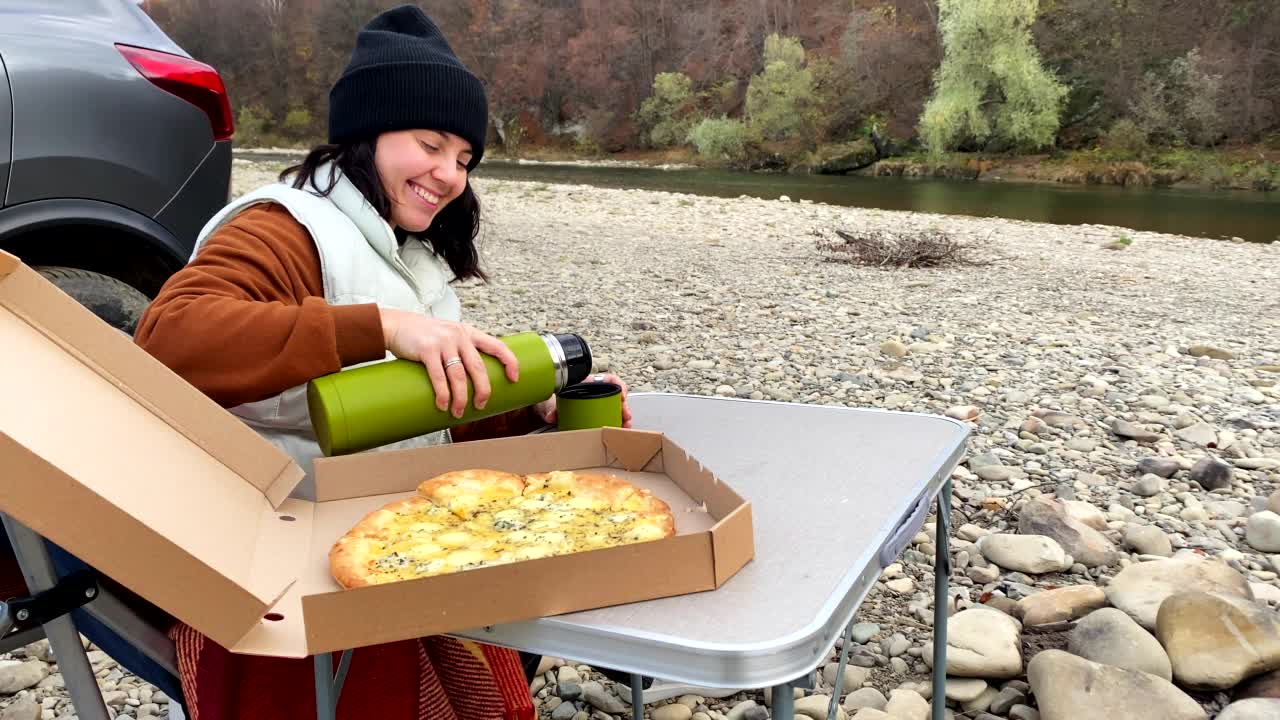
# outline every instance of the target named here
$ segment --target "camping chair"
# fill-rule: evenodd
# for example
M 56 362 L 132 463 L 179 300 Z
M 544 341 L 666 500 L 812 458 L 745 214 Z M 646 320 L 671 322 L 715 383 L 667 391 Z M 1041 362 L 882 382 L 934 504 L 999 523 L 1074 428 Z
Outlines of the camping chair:
M 6 515 L 0 514 L 10 544 L 0 546 L 0 585 L 7 599 L 0 606 L 0 652 L 8 652 L 47 637 L 79 719 L 88 720 L 109 720 L 110 716 L 99 690 L 95 673 L 80 638 L 81 634 L 128 671 L 161 690 L 180 709 L 183 700 L 174 645 L 161 629 L 169 616 L 100 575 L 73 556 Z M 171 717 L 182 717 L 180 711 L 172 712 Z

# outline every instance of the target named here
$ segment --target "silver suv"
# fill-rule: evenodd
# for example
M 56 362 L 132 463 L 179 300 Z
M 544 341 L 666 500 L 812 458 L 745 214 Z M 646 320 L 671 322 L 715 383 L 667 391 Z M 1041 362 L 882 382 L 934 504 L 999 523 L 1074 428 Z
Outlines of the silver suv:
M 199 229 L 229 199 L 233 121 L 227 93 L 216 70 L 195 60 L 164 34 L 133 0 L 0 0 L 0 248 L 21 258 L 106 321 L 131 335 L 143 309 L 168 277 L 187 262 Z

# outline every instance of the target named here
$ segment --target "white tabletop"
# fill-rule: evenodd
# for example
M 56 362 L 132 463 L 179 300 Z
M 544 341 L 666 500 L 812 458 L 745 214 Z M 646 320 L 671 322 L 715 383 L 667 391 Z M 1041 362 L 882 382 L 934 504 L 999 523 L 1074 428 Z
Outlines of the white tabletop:
M 475 639 L 648 675 L 713 687 L 763 687 L 795 679 L 820 663 L 882 570 L 877 553 L 922 495 L 934 495 L 961 459 L 968 428 L 946 417 L 874 410 L 663 394 L 632 394 L 633 426 L 665 433 L 753 504 L 755 558 L 718 590 L 617 606 L 460 633 Z

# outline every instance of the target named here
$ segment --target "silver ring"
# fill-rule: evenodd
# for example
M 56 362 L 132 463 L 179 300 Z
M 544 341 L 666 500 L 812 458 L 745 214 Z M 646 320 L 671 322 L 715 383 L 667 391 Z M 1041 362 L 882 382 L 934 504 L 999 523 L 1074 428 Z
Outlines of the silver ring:
M 462 364 L 462 361 L 460 357 L 454 357 L 448 360 L 447 360 L 443 367 L 446 370 L 454 365 Z
M 597 374 L 593 376 L 593 382 L 601 383 L 605 382 L 605 375 L 601 374 Z

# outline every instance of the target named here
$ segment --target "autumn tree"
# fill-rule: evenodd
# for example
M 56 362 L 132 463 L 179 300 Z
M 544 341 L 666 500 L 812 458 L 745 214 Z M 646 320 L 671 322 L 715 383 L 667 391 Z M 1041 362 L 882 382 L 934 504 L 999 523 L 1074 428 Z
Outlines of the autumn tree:
M 1039 147 L 1053 143 L 1058 128 L 1060 113 L 1067 88 L 1042 66 L 1040 57 L 1032 42 L 1030 27 L 1036 16 L 1039 0 L 940 0 L 938 25 L 944 49 L 943 61 L 935 76 L 935 90 L 922 115 L 919 128 L 929 151 L 936 154 L 970 140 L 982 143 L 995 139 L 1022 146 Z

